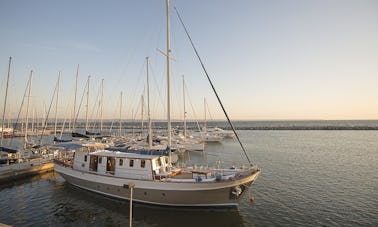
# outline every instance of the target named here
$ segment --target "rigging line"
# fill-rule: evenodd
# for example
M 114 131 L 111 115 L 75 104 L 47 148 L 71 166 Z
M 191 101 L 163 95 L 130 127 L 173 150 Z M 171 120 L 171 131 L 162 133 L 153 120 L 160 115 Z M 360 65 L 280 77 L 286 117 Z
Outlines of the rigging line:
M 151 87 L 154 88 L 155 93 L 157 90 L 158 95 L 157 96 L 153 95 L 154 99 L 153 101 L 153 105 L 151 109 L 156 110 L 155 113 L 159 110 L 157 106 L 159 105 L 159 100 L 161 104 L 160 106 L 164 106 L 164 100 L 162 96 L 162 92 L 160 88 L 164 86 L 163 85 L 159 86 L 159 85 L 156 78 L 158 74 L 154 69 L 154 68 L 150 63 L 149 67 L 150 71 L 150 79 L 152 76 L 153 82 L 153 86 Z M 165 111 L 167 110 L 164 107 L 163 111 L 164 113 L 162 114 L 166 115 Z M 165 82 L 163 80 L 159 80 L 163 83 Z M 150 91 L 150 96 L 152 93 L 152 89 Z M 150 106 L 151 104 L 151 99 L 150 101 Z M 155 116 L 157 115 L 156 113 Z
M 100 102 L 101 85 L 100 84 L 100 89 L 99 89 L 94 103 L 96 103 L 94 104 L 92 109 L 89 117 L 91 118 L 89 119 L 93 119 L 95 117 L 97 118 L 99 113 L 100 105 L 95 105 L 99 102 Z M 91 123 L 89 123 L 89 129 L 90 129 L 94 130 L 97 125 L 97 123 L 99 122 L 95 121 Z
M 2 125 L 1 134 L 1 139 L 0 146 L 4 145 L 3 144 L 4 132 L 4 125 L 5 115 L 7 103 L 8 90 L 9 86 L 10 71 L 11 65 L 11 61 L 12 57 L 9 57 L 9 62 L 7 78 L 5 94 L 5 98 L 4 102 L 2 118 L 1 127 Z
M 44 122 L 44 126 L 39 140 L 39 145 L 41 145 L 42 138 L 44 133 L 47 128 L 47 123 L 49 116 L 52 105 L 55 98 L 56 92 L 57 94 L 57 89 L 59 81 L 58 83 L 57 81 L 57 83 L 54 90 L 53 96 L 51 100 L 49 108 Z
M 129 96 L 126 95 L 126 92 L 125 95 L 125 100 L 131 101 L 130 102 L 130 104 L 125 106 L 127 107 L 125 109 L 126 111 L 126 115 L 128 115 L 127 113 L 130 113 L 132 109 L 134 109 L 136 104 L 135 104 L 134 100 L 136 100 L 136 95 L 140 93 L 136 91 L 139 90 L 141 82 L 142 83 L 143 83 L 142 78 L 143 80 L 144 76 L 145 63 L 143 60 L 143 64 L 141 64 L 138 75 L 137 81 L 132 91 Z M 128 97 L 130 98 L 128 100 L 127 96 Z M 137 105 L 139 105 L 138 103 Z
M 181 23 L 189 40 L 202 67 L 211 86 L 214 92 L 223 111 L 227 119 L 227 120 L 231 127 L 242 149 L 250 165 L 253 165 L 250 160 L 244 147 L 240 140 L 238 135 L 231 121 L 230 120 L 228 115 L 219 97 L 211 80 L 203 63 L 196 48 L 195 47 L 193 42 L 184 23 L 183 22 L 179 13 L 175 6 L 174 8 Z
M 74 124 L 75 126 L 78 120 L 79 115 L 82 103 L 86 92 L 87 92 L 87 89 L 88 79 L 87 82 L 86 82 L 82 97 L 81 98 L 80 103 L 78 108 L 77 113 L 73 113 L 75 114 L 74 119 Z
M 67 112 L 65 112 L 64 116 L 64 120 L 62 125 L 60 134 L 59 138 L 62 139 L 62 137 L 64 130 L 66 121 L 67 121 Z M 67 109 L 69 113 L 68 114 L 69 116 L 70 114 L 70 117 L 68 117 L 69 119 L 71 116 L 71 109 L 70 105 L 68 104 L 66 107 L 66 111 Z
M 214 121 L 212 120 L 214 120 L 210 111 L 210 108 L 207 101 L 205 101 L 205 104 L 207 108 L 206 108 L 208 115 L 209 113 L 210 120 Z
M 201 131 L 198 120 L 196 119 L 200 119 L 197 116 L 197 115 L 193 106 L 193 104 L 190 96 L 188 91 L 190 90 L 187 87 L 186 82 L 185 84 L 185 89 L 190 105 L 192 109 L 193 115 L 196 120 L 195 119 L 196 125 L 198 130 Z
M 10 144 L 14 143 L 13 142 L 13 138 L 15 137 L 15 130 L 14 130 L 17 126 L 18 125 L 18 121 L 19 121 L 23 106 L 24 102 L 27 92 L 28 89 L 30 85 L 30 79 L 29 77 L 26 88 L 25 89 L 23 97 L 19 110 L 16 121 L 13 125 L 14 125 L 13 128 L 14 128 L 12 134 L 12 136 Z

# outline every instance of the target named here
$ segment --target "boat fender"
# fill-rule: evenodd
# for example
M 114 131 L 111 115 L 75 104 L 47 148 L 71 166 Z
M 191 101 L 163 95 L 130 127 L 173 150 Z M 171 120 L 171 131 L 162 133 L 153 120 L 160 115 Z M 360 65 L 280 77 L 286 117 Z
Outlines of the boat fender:
M 233 194 L 237 197 L 239 197 L 242 192 L 242 188 L 241 190 L 240 186 L 238 186 L 234 187 L 234 189 L 232 190 L 232 194 Z

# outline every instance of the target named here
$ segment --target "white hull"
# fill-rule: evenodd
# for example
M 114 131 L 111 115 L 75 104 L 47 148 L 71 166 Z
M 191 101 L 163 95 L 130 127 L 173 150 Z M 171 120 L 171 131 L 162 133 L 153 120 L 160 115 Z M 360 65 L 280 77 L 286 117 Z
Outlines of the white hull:
M 127 179 L 111 176 L 107 176 L 75 170 L 70 167 L 65 167 L 55 163 L 55 170 L 69 183 L 81 188 L 98 193 L 109 196 L 122 199 L 129 200 L 130 190 L 126 187 L 130 183 L 135 184 L 133 195 L 133 201 L 150 204 L 170 206 L 236 206 L 258 175 L 259 171 L 242 178 L 234 180 L 215 182 L 176 182 L 153 180 L 143 180 Z M 237 186 L 242 191 L 236 196 L 233 192 Z
M 50 161 L 46 162 L 34 163 L 32 164 L 28 162 L 29 163 L 20 163 L 14 164 L 7 166 L 0 167 L 0 183 L 3 182 L 13 182 L 11 181 L 31 176 L 36 175 L 41 173 L 53 171 L 54 169 L 54 165 L 51 159 Z

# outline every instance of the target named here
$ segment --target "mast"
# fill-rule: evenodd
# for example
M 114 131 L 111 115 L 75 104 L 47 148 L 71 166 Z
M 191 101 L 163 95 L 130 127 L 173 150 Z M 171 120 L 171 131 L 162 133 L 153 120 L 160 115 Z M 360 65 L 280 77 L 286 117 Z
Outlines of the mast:
M 102 133 L 103 129 L 103 97 L 104 83 L 104 79 L 102 79 L 101 86 L 101 114 L 100 129 L 100 133 Z
M 134 113 L 134 109 L 132 109 L 132 116 L 131 114 L 132 118 L 131 121 L 132 125 L 131 123 L 132 131 L 132 138 L 135 138 L 134 135 L 135 137 L 134 132 L 135 134 L 134 125 L 135 116 Z
M 37 115 L 35 118 L 36 123 L 35 121 L 35 130 L 38 135 L 39 123 L 39 118 Z M 37 110 L 34 110 L 35 114 L 37 114 Z
M 119 135 L 121 138 L 122 132 L 121 134 L 122 128 L 122 92 L 121 90 L 120 97 L 120 106 L 119 121 Z
M 72 132 L 73 131 L 75 130 L 76 114 L 76 109 L 77 93 L 77 85 L 78 77 L 79 69 L 79 65 L 78 63 L 77 68 L 75 79 L 75 85 L 74 100 L 73 112 L 74 112 L 73 116 L 74 116 L 72 128 Z
M 43 118 L 41 122 L 42 129 L 43 127 L 44 129 L 46 125 L 47 127 L 47 122 L 45 122 L 47 112 L 46 109 L 46 104 L 44 101 L 44 107 Z
M 141 135 L 142 139 L 144 137 L 143 133 L 144 127 L 144 115 L 143 117 L 144 113 L 144 95 L 141 95 Z
M 34 131 L 35 117 L 35 108 L 33 108 L 32 115 L 32 128 L 31 130 L 34 134 L 35 129 Z
M 87 93 L 86 108 L 86 118 L 85 131 L 89 130 L 88 129 L 88 117 L 89 101 L 89 86 L 90 80 L 90 76 L 89 74 L 87 81 Z
M 169 0 L 166 0 L 166 23 L 167 29 L 166 33 L 167 43 L 166 42 L 167 48 L 166 60 L 167 62 L 167 119 L 168 137 L 169 157 L 169 165 L 171 165 L 171 102 L 170 85 L 171 75 L 170 58 L 171 53 L 170 44 L 170 27 L 169 8 Z
M 183 105 L 184 111 L 183 115 L 184 123 L 184 140 L 186 140 L 186 136 L 187 132 L 186 129 L 187 128 L 186 123 L 186 113 L 185 98 L 185 84 L 184 75 L 182 75 L 183 83 Z
M 6 88 L 4 105 L 3 109 L 2 122 L 1 135 L 0 146 L 4 145 L 3 144 L 3 140 L 4 126 L 5 114 L 7 102 L 8 89 L 9 85 L 10 72 L 11 62 L 12 57 L 9 57 L 9 62 L 7 78 Z
M 150 106 L 150 96 L 149 77 L 149 59 L 150 58 L 146 57 L 147 67 L 147 103 L 148 121 L 148 136 L 149 140 L 148 141 L 149 147 L 151 150 L 152 146 L 152 127 L 151 123 Z
M 73 114 L 72 116 L 72 110 L 69 111 L 70 115 L 70 117 L 71 121 L 70 119 L 69 121 L 68 125 L 69 123 L 68 127 L 68 131 L 71 131 L 71 122 L 72 124 L 71 120 L 72 122 L 72 118 Z
M 57 135 L 57 120 L 58 104 L 59 91 L 59 87 L 60 81 L 61 71 L 59 71 L 57 85 L 56 101 L 55 110 L 55 119 L 54 134 L 55 138 Z
M 29 118 L 28 114 L 29 110 L 29 106 L 31 93 L 32 78 L 33 72 L 31 69 L 28 83 L 28 95 L 27 104 L 25 120 L 26 122 L 25 126 L 24 141 L 24 149 L 26 145 L 26 144 L 28 140 L 27 139 L 28 127 L 29 121 L 28 123 Z

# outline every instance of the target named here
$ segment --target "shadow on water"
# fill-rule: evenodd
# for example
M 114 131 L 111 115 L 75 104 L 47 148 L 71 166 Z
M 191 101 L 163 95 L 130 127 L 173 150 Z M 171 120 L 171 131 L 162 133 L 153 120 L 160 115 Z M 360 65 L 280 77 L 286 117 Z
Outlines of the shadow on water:
M 54 192 L 58 194 L 52 197 L 57 200 L 54 209 L 51 211 L 54 219 L 58 223 L 73 225 L 120 226 L 127 226 L 129 223 L 129 202 L 124 200 L 119 200 L 101 195 L 81 189 L 64 182 L 62 190 Z M 138 203 L 133 203 L 133 226 L 244 226 L 245 223 L 237 208 L 222 209 L 208 208 L 177 208 L 142 204 Z

